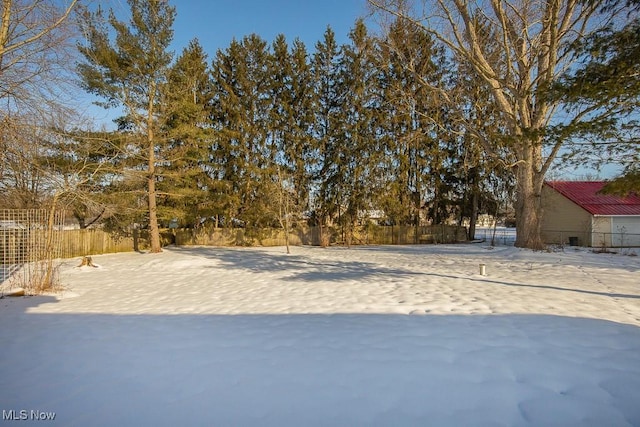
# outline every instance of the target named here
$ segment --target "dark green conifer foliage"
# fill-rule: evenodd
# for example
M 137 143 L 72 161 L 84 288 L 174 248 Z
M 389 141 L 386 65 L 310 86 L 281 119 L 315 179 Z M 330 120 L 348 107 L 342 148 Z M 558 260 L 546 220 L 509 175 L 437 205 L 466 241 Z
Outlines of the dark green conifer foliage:
M 442 219 L 444 206 L 441 199 L 445 193 L 442 188 L 446 154 L 443 150 L 447 148 L 445 137 L 450 130 L 451 123 L 443 123 L 446 112 L 440 100 L 439 92 L 445 88 L 446 73 L 443 53 L 430 36 L 404 20 L 397 20 L 392 24 L 386 37 L 381 43 L 381 55 L 384 84 L 384 112 L 388 119 L 383 128 L 383 135 L 386 150 L 385 167 L 388 180 L 380 202 L 394 224 L 418 224 L 418 212 L 428 202 L 430 209 L 425 212 L 428 218 L 437 223 Z
M 313 205 L 314 215 L 319 225 L 323 226 L 328 224 L 333 216 L 337 215 L 341 204 L 339 186 L 332 177 L 339 175 L 338 164 L 338 131 L 342 126 L 344 119 L 342 115 L 343 99 L 344 95 L 339 84 L 339 60 L 341 53 L 335 39 L 335 34 L 329 26 L 324 34 L 323 40 L 317 43 L 312 63 L 314 88 L 316 99 L 315 118 L 313 131 L 316 162 L 311 165 L 313 180 Z
M 210 194 L 212 204 L 218 208 L 215 213 L 216 225 L 231 225 L 231 219 L 237 216 L 240 204 L 239 181 L 243 174 L 243 161 L 240 150 L 241 134 L 240 113 L 238 105 L 240 102 L 237 85 L 235 84 L 236 76 L 243 60 L 240 42 L 234 39 L 226 50 L 218 50 L 212 64 L 212 82 L 214 94 L 212 105 L 212 125 L 214 132 L 214 143 L 211 148 L 210 159 L 210 168 L 215 171 Z
M 308 211 L 310 207 L 310 198 L 312 174 L 312 166 L 315 162 L 313 146 L 313 136 L 314 114 L 316 105 L 316 94 L 313 89 L 313 78 L 309 55 L 305 46 L 301 41 L 296 39 L 291 49 L 292 73 L 291 87 L 292 93 L 292 106 L 291 110 L 293 114 L 291 118 L 293 122 L 292 131 L 290 136 L 292 141 L 285 155 L 293 165 L 293 180 L 296 191 L 296 198 L 295 203 L 300 209 Z
M 175 16 L 175 8 L 171 7 L 166 0 L 128 0 L 131 14 L 129 22 L 119 21 L 111 10 L 108 17 L 108 26 L 104 22 L 104 14 L 100 8 L 95 12 L 83 11 L 83 23 L 87 40 L 78 46 L 85 60 L 77 67 L 85 90 L 103 99 L 106 106 L 122 106 L 125 114 L 120 123 L 137 135 L 136 148 L 137 155 L 146 162 L 145 174 L 148 204 L 148 220 L 152 253 L 161 251 L 157 214 L 156 167 L 156 151 L 160 144 L 158 112 L 161 99 L 160 91 L 173 55 L 168 49 L 173 37 L 172 27 Z M 114 40 L 110 39 L 111 31 L 116 35 Z
M 298 214 L 308 209 L 309 184 L 310 180 L 307 164 L 310 160 L 311 134 L 311 127 L 313 123 L 313 92 L 310 67 L 305 46 L 301 41 L 295 40 L 291 49 L 289 47 L 284 36 L 279 35 L 273 44 L 269 72 L 271 79 L 271 87 L 269 96 L 271 101 L 269 120 L 271 128 L 271 134 L 277 153 L 276 162 L 280 170 L 280 176 L 285 175 L 291 178 L 295 195 L 293 203 Z
M 379 153 L 376 142 L 376 127 L 379 122 L 378 117 L 380 100 L 377 71 L 375 42 L 369 35 L 363 21 L 358 20 L 349 35 L 350 43 L 344 46 L 340 62 L 339 77 L 340 92 L 342 96 L 341 109 L 342 116 L 339 125 L 333 159 L 335 163 L 333 174 L 324 177 L 332 184 L 330 188 L 335 192 L 334 198 L 340 201 L 341 222 L 346 228 L 345 236 L 347 244 L 351 242 L 353 235 L 353 227 L 372 210 L 374 172 Z
M 562 130 L 566 133 L 582 136 L 587 136 L 571 155 L 570 159 L 579 163 L 584 163 L 585 159 L 594 160 L 597 166 L 604 162 L 614 162 L 624 167 L 623 174 L 605 187 L 605 191 L 623 195 L 632 192 L 640 193 L 638 178 L 640 174 L 640 124 L 637 114 L 640 104 L 640 19 L 638 15 L 640 4 L 638 0 L 621 1 L 617 0 L 610 0 L 604 3 L 604 11 L 613 11 L 620 8 L 628 8 L 625 15 L 627 22 L 621 27 L 615 28 L 617 20 L 610 23 L 591 36 L 584 39 L 574 45 L 574 54 L 580 58 L 580 66 L 568 71 L 559 79 L 552 92 L 553 96 L 558 97 L 571 108 L 588 105 L 598 113 L 592 114 L 592 119 L 581 126 Z M 585 139 L 591 143 L 584 144 Z M 576 157 L 575 152 L 581 153 Z
M 162 87 L 163 99 L 163 131 L 166 135 L 166 145 L 162 151 L 162 161 L 159 168 L 160 181 L 158 185 L 160 198 L 160 215 L 166 221 L 176 218 L 181 226 L 197 226 L 201 220 L 215 214 L 207 195 L 211 185 L 211 174 L 210 165 L 207 160 L 212 142 L 212 132 L 210 122 L 210 108 L 212 93 L 206 54 L 197 40 L 193 40 L 183 51 L 169 71 L 166 84 Z
M 79 68 L 87 89 L 101 96 L 107 105 L 124 105 L 126 115 L 119 120 L 119 133 L 134 149 L 118 157 L 120 178 L 114 188 L 131 195 L 130 205 L 138 203 L 136 188 L 147 184 L 147 194 L 157 195 L 158 219 L 165 222 L 177 217 L 181 226 L 201 226 L 203 219 L 213 218 L 215 226 L 243 226 L 250 229 L 277 225 L 287 229 L 308 210 L 320 226 L 341 224 L 345 243 L 352 243 L 354 226 L 367 221 L 370 214 L 383 211 L 392 224 L 419 225 L 421 217 L 437 223 L 453 219 L 475 218 L 487 199 L 483 183 L 493 172 L 479 148 L 496 147 L 495 141 L 485 144 L 482 138 L 500 134 L 500 114 L 478 107 L 491 92 L 480 80 L 459 69 L 459 79 L 435 38 L 404 20 L 395 21 L 385 39 L 373 39 L 362 20 L 355 23 L 349 35 L 349 42 L 339 47 L 330 26 L 310 56 L 301 40 L 294 40 L 291 46 L 281 34 L 270 44 L 253 33 L 218 51 L 209 67 L 206 54 L 195 39 L 183 50 L 173 65 L 167 49 L 171 25 L 154 22 L 151 15 L 165 13 L 171 22 L 175 12 L 162 1 L 130 0 L 134 17 L 128 27 L 111 16 L 110 24 L 118 36 L 114 42 L 109 40 L 109 30 L 97 21 L 89 21 L 89 41 L 81 49 L 88 60 Z M 155 6 L 155 12 L 140 10 L 145 5 Z M 138 75 L 137 63 L 147 74 Z M 86 15 L 96 19 L 102 13 Z
M 220 168 L 217 178 L 221 181 L 214 190 L 225 209 L 226 224 L 231 225 L 232 218 L 240 219 L 249 227 L 259 227 L 273 224 L 276 220 L 270 208 L 270 200 L 264 196 L 270 192 L 273 173 L 272 167 L 276 157 L 275 145 L 269 137 L 269 113 L 271 104 L 269 96 L 270 80 L 268 73 L 269 54 L 266 42 L 254 34 L 246 37 L 240 42 L 234 40 L 226 50 L 218 52 L 213 64 L 213 78 L 216 95 L 214 102 L 215 132 L 216 145 L 212 158 L 212 163 Z

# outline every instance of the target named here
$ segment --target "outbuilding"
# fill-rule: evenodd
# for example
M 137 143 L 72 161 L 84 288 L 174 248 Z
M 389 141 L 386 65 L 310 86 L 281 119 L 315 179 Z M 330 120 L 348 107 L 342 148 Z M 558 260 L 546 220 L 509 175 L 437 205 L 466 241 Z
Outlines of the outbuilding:
M 600 193 L 606 183 L 605 181 L 550 181 L 545 183 L 541 196 L 543 209 L 542 230 L 542 238 L 547 243 L 564 244 L 599 247 L 640 247 L 640 196 L 634 193 L 626 197 L 604 194 Z

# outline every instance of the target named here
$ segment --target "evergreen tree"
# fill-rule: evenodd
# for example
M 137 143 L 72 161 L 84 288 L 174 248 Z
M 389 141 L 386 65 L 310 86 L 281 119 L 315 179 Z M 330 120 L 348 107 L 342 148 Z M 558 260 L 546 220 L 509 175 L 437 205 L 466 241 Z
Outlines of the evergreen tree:
M 399 19 L 393 22 L 381 44 L 382 75 L 384 92 L 384 114 L 387 118 L 382 132 L 386 156 L 384 175 L 387 182 L 380 201 L 393 223 L 419 225 L 419 212 L 424 203 L 430 206 L 425 215 L 433 222 L 439 222 L 443 216 L 442 190 L 443 170 L 447 155 L 442 150 L 446 134 L 451 130 L 444 121 L 445 112 L 438 91 L 444 89 L 446 74 L 443 50 L 438 47 L 431 36 L 419 30 L 408 21 Z
M 285 155 L 293 166 L 293 181 L 296 193 L 295 205 L 301 210 L 309 210 L 313 164 L 315 160 L 313 146 L 313 126 L 315 121 L 316 94 L 314 90 L 312 70 L 305 44 L 296 39 L 291 50 L 292 72 L 291 88 L 292 92 L 292 106 L 291 110 L 294 114 L 292 118 L 293 122 L 292 131 L 290 136 L 292 143 L 288 145 Z
M 623 176 L 619 177 L 605 187 L 605 191 L 623 195 L 632 192 L 640 193 L 639 177 L 640 173 L 640 147 L 639 134 L 640 124 L 637 117 L 637 112 L 640 105 L 640 33 L 640 1 L 634 0 L 625 2 L 618 0 L 610 0 L 604 3 L 603 10 L 608 11 L 629 8 L 626 15 L 627 21 L 621 24 L 619 20 L 608 22 L 591 36 L 580 40 L 573 45 L 573 55 L 579 59 L 579 66 L 569 70 L 559 78 L 552 90 L 552 96 L 558 98 L 574 109 L 586 105 L 600 113 L 591 115 L 591 120 L 576 127 L 562 130 L 580 136 L 580 142 L 570 154 L 572 160 L 582 163 L 587 159 L 599 166 L 603 163 L 612 162 L 624 167 Z
M 104 99 L 104 106 L 123 106 L 125 115 L 120 122 L 122 126 L 127 126 L 139 137 L 135 145 L 136 154 L 146 160 L 145 176 L 147 189 L 149 232 L 152 252 L 161 252 L 157 214 L 156 165 L 156 151 L 160 145 L 159 124 L 158 115 L 160 111 L 161 91 L 173 55 L 168 49 L 173 37 L 172 27 L 175 17 L 175 8 L 171 7 L 166 0 L 128 0 L 131 16 L 129 23 L 118 20 L 111 10 L 107 22 L 115 34 L 115 40 L 110 40 L 111 30 L 104 24 L 104 15 L 100 7 L 96 12 L 84 11 L 83 22 L 87 39 L 79 48 L 85 60 L 77 67 L 84 87 L 87 91 Z
M 270 80 L 268 73 L 269 54 L 266 42 L 256 35 L 249 35 L 240 42 L 234 40 L 226 51 L 218 51 L 213 66 L 214 89 L 216 93 L 213 114 L 215 118 L 216 133 L 215 138 L 217 142 L 212 157 L 212 164 L 219 164 L 219 171 L 217 177 L 220 181 L 214 190 L 225 209 L 225 215 L 228 226 L 233 218 L 241 219 L 247 226 L 258 227 L 272 224 L 277 221 L 270 206 L 267 196 L 272 188 L 273 170 L 277 151 L 273 140 L 269 138 Z
M 337 132 L 337 142 L 333 159 L 334 163 L 334 173 L 324 177 L 333 184 L 331 188 L 336 192 L 335 198 L 341 202 L 341 219 L 347 230 L 347 244 L 352 241 L 354 225 L 372 209 L 372 185 L 379 153 L 376 142 L 376 125 L 380 121 L 378 116 L 380 100 L 379 94 L 375 42 L 368 34 L 364 21 L 358 20 L 349 35 L 351 43 L 344 46 L 340 64 L 339 84 L 342 97 L 341 106 L 343 117 Z
M 280 175 L 285 174 L 293 179 L 295 197 L 293 203 L 299 213 L 308 208 L 309 183 L 310 179 L 307 164 L 310 154 L 311 127 L 313 122 L 313 96 L 310 67 L 305 46 L 301 41 L 295 40 L 291 52 L 283 35 L 279 35 L 275 40 L 271 57 L 269 74 L 272 80 L 270 94 L 271 107 L 269 118 L 269 124 L 271 128 L 271 135 L 276 145 L 277 154 L 276 162 L 280 170 Z
M 237 216 L 240 204 L 240 197 L 237 182 L 242 175 L 243 164 L 240 155 L 240 131 L 241 127 L 239 123 L 240 111 L 238 105 L 240 101 L 235 84 L 236 75 L 243 59 L 240 43 L 234 39 L 226 50 L 218 50 L 212 64 L 212 82 L 214 96 L 212 102 L 212 127 L 214 134 L 214 141 L 210 149 L 208 168 L 211 172 L 213 180 L 210 190 L 210 196 L 212 204 L 215 208 L 214 214 L 216 221 L 216 226 L 222 225 L 231 225 L 231 219 Z
M 210 123 L 210 108 L 212 93 L 206 54 L 197 40 L 193 40 L 177 59 L 169 71 L 167 81 L 162 90 L 163 98 L 163 107 L 164 131 L 167 136 L 167 144 L 163 152 L 163 160 L 159 169 L 160 181 L 158 185 L 161 199 L 161 214 L 165 219 L 178 218 L 183 225 L 198 225 L 202 218 L 214 215 L 207 196 L 211 184 L 210 167 L 207 160 L 212 142 L 212 133 Z
M 110 182 L 119 182 L 122 178 L 122 161 L 126 159 L 127 135 L 116 132 L 98 131 L 92 132 L 76 130 L 67 133 L 61 129 L 55 129 L 49 134 L 52 138 L 46 145 L 46 154 L 41 160 L 41 170 L 46 170 L 49 175 L 58 182 L 55 191 L 59 199 L 59 204 L 72 214 L 81 229 L 85 229 L 95 223 L 109 219 L 123 210 L 122 200 L 111 200 L 107 195 Z
M 311 166 L 313 181 L 312 186 L 314 215 L 317 222 L 322 228 L 330 223 L 333 216 L 337 214 L 341 205 L 339 184 L 329 178 L 338 174 L 338 130 L 342 125 L 341 109 L 344 95 L 339 86 L 339 60 L 341 53 L 335 39 L 335 34 L 329 26 L 324 34 L 324 39 L 316 44 L 316 50 L 313 55 L 312 68 L 316 102 L 316 111 L 313 132 L 314 139 L 313 144 L 314 156 L 316 160 Z M 326 245 L 326 237 L 321 230 L 321 242 Z

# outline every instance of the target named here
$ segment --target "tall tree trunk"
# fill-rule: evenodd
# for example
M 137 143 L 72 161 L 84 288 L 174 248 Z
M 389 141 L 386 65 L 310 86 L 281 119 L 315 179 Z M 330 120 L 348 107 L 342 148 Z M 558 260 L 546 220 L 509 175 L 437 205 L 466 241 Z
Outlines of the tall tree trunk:
M 152 254 L 162 252 L 159 233 L 159 229 L 157 217 L 157 209 L 155 181 L 156 177 L 155 168 L 155 145 L 153 127 L 153 96 L 150 97 L 147 119 L 147 132 L 148 154 L 148 196 L 149 218 L 149 235 Z
M 470 241 L 475 239 L 476 228 L 478 215 L 479 194 L 480 190 L 476 184 L 474 183 L 472 191 L 471 210 L 469 223 L 468 236 L 467 236 Z
M 290 230 L 289 223 L 290 220 L 289 215 L 289 205 L 290 201 L 288 193 L 283 180 L 280 168 L 277 168 L 278 176 L 279 207 L 279 219 L 280 223 L 284 230 L 285 237 L 286 253 L 290 255 L 290 247 L 289 234 Z
M 541 194 L 544 177 L 541 173 L 537 172 L 529 162 L 524 162 L 516 166 L 516 218 L 516 237 L 515 246 L 520 247 L 539 250 L 544 247 L 541 236 L 541 225 L 542 215 Z
M 160 245 L 159 229 L 157 217 L 156 191 L 155 188 L 155 171 L 150 171 L 148 179 L 148 194 L 149 216 L 149 227 L 151 250 L 152 253 L 157 253 L 162 252 L 161 243 Z M 151 164 L 151 157 L 149 162 Z

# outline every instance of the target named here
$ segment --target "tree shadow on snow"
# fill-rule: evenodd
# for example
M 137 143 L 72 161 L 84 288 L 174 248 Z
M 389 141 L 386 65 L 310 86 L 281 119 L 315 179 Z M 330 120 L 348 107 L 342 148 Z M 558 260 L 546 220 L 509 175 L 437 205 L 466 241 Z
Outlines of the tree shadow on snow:
M 529 288 L 546 289 L 587 294 L 615 298 L 640 299 L 640 295 L 636 294 L 626 294 L 603 292 L 572 288 L 565 288 L 557 286 L 519 283 L 516 283 L 494 280 L 486 278 L 462 276 L 458 276 L 435 273 L 423 273 L 424 275 L 453 279 L 463 279 L 492 284 L 506 286 Z
M 288 272 L 286 276 L 277 280 L 314 282 L 319 281 L 364 281 L 382 276 L 386 279 L 414 276 L 429 276 L 460 280 L 472 280 L 496 285 L 553 290 L 579 293 L 616 298 L 640 299 L 640 294 L 629 294 L 613 293 L 549 285 L 519 283 L 496 280 L 480 276 L 457 275 L 385 267 L 373 262 L 351 261 L 341 261 L 334 259 L 323 259 L 319 247 L 318 258 L 314 258 L 308 255 L 282 254 L 271 251 L 266 251 L 256 248 L 237 248 L 193 247 L 179 247 L 172 249 L 182 254 L 189 254 L 219 261 L 226 267 L 254 273 L 271 272 Z M 421 245 L 400 247 L 395 246 L 387 247 L 361 247 L 355 250 L 380 251 L 387 251 L 397 254 L 429 256 L 433 253 L 425 254 L 421 252 Z M 455 245 L 445 246 L 440 246 L 445 254 L 451 251 L 455 251 Z
M 382 275 L 386 277 L 396 277 L 423 274 L 408 270 L 384 267 L 375 263 L 355 261 L 339 261 L 334 259 L 326 260 L 321 258 L 315 259 L 308 256 L 300 256 L 293 254 L 281 254 L 270 251 L 264 251 L 256 248 L 238 249 L 191 247 L 180 247 L 175 250 L 182 254 L 191 254 L 195 256 L 214 259 L 222 263 L 227 267 L 255 273 L 274 272 L 288 272 L 290 275 L 280 280 L 293 281 L 343 281 L 360 280 Z

